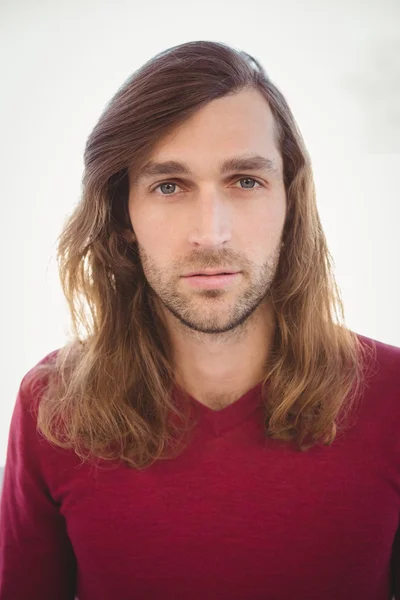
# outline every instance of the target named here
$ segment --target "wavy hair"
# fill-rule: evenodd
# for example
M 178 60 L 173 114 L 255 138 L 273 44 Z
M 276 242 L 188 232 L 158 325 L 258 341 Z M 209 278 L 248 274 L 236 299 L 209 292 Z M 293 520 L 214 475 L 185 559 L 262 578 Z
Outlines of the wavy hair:
M 279 151 L 283 159 L 287 215 L 282 237 L 284 247 L 270 292 L 276 317 L 272 348 L 261 387 L 265 410 L 265 435 L 276 440 L 295 441 L 299 450 L 305 451 L 318 442 L 331 445 L 361 393 L 367 378 L 366 367 L 374 349 L 344 325 L 343 303 L 333 273 L 333 263 L 317 210 L 311 162 L 300 132 L 286 100 L 256 59 L 223 43 L 196 41 L 175 46 L 155 56 L 126 80 L 107 105 L 86 141 L 81 197 L 58 237 L 57 258 L 62 288 L 70 310 L 73 334 L 66 344 L 36 366 L 27 382 L 41 385 L 40 402 L 37 408 L 37 430 L 50 442 L 62 448 L 72 448 L 84 460 L 92 456 L 107 460 L 119 459 L 134 469 L 142 469 L 158 460 L 171 458 L 182 450 L 183 433 L 191 430 L 189 403 L 177 404 L 173 399 L 175 381 L 171 349 L 166 330 L 152 307 L 148 286 L 139 258 L 136 242 L 129 242 L 123 235 L 131 227 L 128 210 L 129 168 L 142 166 L 159 140 L 212 100 L 250 88 L 261 91 L 273 114 Z

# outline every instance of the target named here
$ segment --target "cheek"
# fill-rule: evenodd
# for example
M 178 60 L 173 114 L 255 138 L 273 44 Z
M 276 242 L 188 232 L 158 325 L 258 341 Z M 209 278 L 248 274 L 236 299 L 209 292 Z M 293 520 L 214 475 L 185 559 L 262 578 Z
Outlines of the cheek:
M 171 269 L 174 262 L 174 245 L 176 242 L 176 232 L 174 233 L 174 229 L 165 224 L 150 222 L 146 221 L 145 223 L 138 221 L 136 227 L 134 228 L 141 253 L 146 257 L 146 261 L 151 263 L 157 270 L 166 272 Z
M 278 241 L 281 235 L 283 229 L 285 218 L 285 212 L 279 208 L 275 208 L 277 209 L 266 211 L 254 218 L 246 224 L 246 238 L 252 246 L 259 247 L 263 247 L 268 246 L 272 248 Z
M 155 246 L 163 244 L 163 241 L 167 234 L 169 227 L 162 219 L 158 218 L 150 212 L 140 210 L 140 207 L 136 206 L 135 208 L 130 207 L 129 212 L 131 223 L 139 243 L 149 252 L 152 252 Z

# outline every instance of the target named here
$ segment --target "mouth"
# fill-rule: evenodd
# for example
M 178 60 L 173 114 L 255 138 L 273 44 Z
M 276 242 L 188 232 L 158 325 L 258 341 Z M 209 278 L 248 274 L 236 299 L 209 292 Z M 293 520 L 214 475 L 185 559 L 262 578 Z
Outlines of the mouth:
M 201 271 L 199 272 L 193 272 L 186 275 L 183 277 L 207 277 L 216 276 L 233 275 L 239 273 L 239 271 Z
M 224 288 L 231 285 L 239 278 L 240 272 L 234 272 L 226 273 L 220 272 L 213 274 L 206 274 L 202 273 L 198 274 L 194 274 L 184 277 L 187 282 L 187 284 L 196 288 L 210 289 L 215 288 Z

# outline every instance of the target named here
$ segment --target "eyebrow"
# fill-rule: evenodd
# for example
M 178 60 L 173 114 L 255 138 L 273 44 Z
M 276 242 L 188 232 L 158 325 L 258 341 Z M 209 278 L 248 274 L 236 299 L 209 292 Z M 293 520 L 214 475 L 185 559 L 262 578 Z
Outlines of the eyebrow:
M 270 173 L 273 175 L 278 176 L 280 172 L 274 160 L 262 156 L 257 154 L 246 154 L 248 155 L 235 156 L 227 159 L 222 162 L 220 166 L 220 172 L 223 175 L 238 171 L 262 171 Z M 189 176 L 192 174 L 187 164 L 179 161 L 170 160 L 163 162 L 156 162 L 150 161 L 141 168 L 134 179 L 133 185 L 138 185 L 145 179 L 157 176 L 185 175 Z

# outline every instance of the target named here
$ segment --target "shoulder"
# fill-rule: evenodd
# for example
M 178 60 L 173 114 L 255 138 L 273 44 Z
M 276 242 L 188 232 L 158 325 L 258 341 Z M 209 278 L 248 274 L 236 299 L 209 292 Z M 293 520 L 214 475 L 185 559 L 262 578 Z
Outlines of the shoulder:
M 400 439 L 398 435 L 398 430 L 400 422 L 400 347 L 372 338 L 358 335 L 361 341 L 373 351 L 367 356 L 367 369 L 364 388 L 363 386 L 364 406 L 366 412 L 370 417 L 371 429 L 385 432 L 387 438 L 391 437 Z M 400 451 L 400 444 L 398 450 Z
M 25 409 L 31 409 L 41 395 L 47 384 L 49 375 L 55 371 L 57 358 L 60 352 L 61 348 L 53 350 L 38 360 L 23 376 L 19 386 L 18 396 L 22 406 Z
M 372 367 L 378 379 L 382 379 L 393 378 L 400 383 L 400 347 L 395 345 L 389 344 L 373 338 L 357 333 L 356 335 L 363 344 L 366 345 L 371 352 L 369 353 L 371 358 Z

